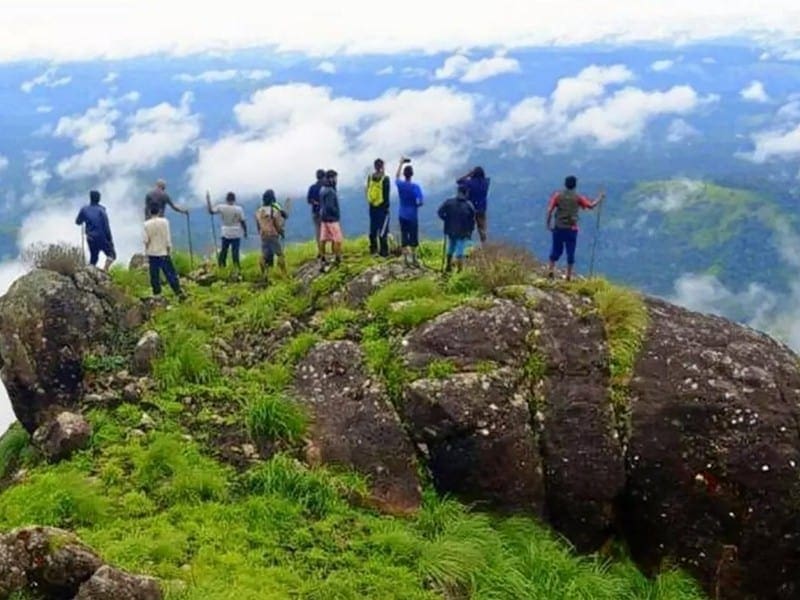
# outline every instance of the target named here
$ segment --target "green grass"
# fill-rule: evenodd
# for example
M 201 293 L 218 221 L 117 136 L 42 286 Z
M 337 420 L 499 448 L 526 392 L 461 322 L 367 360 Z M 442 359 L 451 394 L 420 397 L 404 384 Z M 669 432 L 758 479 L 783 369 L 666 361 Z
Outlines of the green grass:
M 436 359 L 429 363 L 426 368 L 426 376 L 431 379 L 446 379 L 455 373 L 456 373 L 456 365 L 451 360 L 445 359 Z
M 126 367 L 128 361 L 126 357 L 118 355 L 94 355 L 90 354 L 85 356 L 83 360 L 83 370 L 90 373 L 109 373 L 121 370 Z
M 303 332 L 293 337 L 284 347 L 280 353 L 280 357 L 285 364 L 290 365 L 294 365 L 303 359 L 320 340 L 319 336 L 312 332 Z
M 410 329 L 430 320 L 462 303 L 464 297 L 447 295 L 438 281 L 430 278 L 421 278 L 412 280 L 394 282 L 389 284 L 372 294 L 367 300 L 366 306 L 368 311 L 378 318 L 385 319 L 390 325 L 405 330 Z
M 31 445 L 29 435 L 19 422 L 14 422 L 0 439 L 0 481 L 11 474 L 13 470 L 27 463 L 33 459 L 34 451 Z
M 361 316 L 359 312 L 345 306 L 336 306 L 328 309 L 321 314 L 321 323 L 319 327 L 319 333 L 327 339 L 332 340 L 343 339 L 346 335 L 348 328 L 356 324 L 359 320 Z
M 155 361 L 153 371 L 154 377 L 162 389 L 186 383 L 209 383 L 219 378 L 219 368 L 212 356 L 207 337 L 196 331 L 182 331 L 167 338 L 164 355 Z
M 272 394 L 254 396 L 247 404 L 245 418 L 248 431 L 252 439 L 273 442 L 283 441 L 293 443 L 300 441 L 307 427 L 308 418 L 305 412 L 297 403 L 282 395 Z

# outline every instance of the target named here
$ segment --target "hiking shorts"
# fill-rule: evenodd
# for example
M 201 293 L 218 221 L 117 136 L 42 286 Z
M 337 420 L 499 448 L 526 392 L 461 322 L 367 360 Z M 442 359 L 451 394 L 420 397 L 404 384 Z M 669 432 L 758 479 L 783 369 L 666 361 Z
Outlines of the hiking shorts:
M 449 236 L 448 240 L 449 242 L 447 256 L 455 256 L 455 258 L 460 259 L 464 258 L 471 242 L 470 238 Z
M 262 238 L 261 243 L 261 247 L 262 257 L 266 265 L 270 266 L 274 266 L 274 258 L 283 256 L 283 252 L 281 240 L 279 236 L 269 236 L 271 237 Z
M 557 262 L 562 255 L 565 248 L 567 255 L 567 261 L 569 265 L 574 265 L 575 261 L 575 255 L 578 231 L 573 229 L 561 228 L 555 227 L 552 232 L 552 246 L 550 256 L 551 262 Z
M 401 232 L 401 247 L 409 247 L 416 248 L 418 245 L 418 222 L 406 219 L 400 218 L 399 221 Z
M 326 242 L 341 243 L 343 240 L 343 236 L 340 224 L 339 222 L 322 222 L 320 229 L 320 242 Z

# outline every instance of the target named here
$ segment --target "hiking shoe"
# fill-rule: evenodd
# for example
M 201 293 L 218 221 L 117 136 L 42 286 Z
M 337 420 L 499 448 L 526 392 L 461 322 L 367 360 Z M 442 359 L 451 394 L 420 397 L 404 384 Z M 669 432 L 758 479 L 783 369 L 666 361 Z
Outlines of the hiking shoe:
M 555 279 L 554 278 L 554 273 L 553 271 L 549 271 L 547 275 L 547 278 L 551 280 Z

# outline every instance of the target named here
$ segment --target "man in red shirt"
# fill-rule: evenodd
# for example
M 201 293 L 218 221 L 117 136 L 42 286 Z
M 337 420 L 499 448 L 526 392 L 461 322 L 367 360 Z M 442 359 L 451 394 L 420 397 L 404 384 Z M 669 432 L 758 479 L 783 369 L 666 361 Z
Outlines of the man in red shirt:
M 576 192 L 577 180 L 576 176 L 567 176 L 565 180 L 565 189 L 552 195 L 548 204 L 546 226 L 552 233 L 552 247 L 550 255 L 549 270 L 548 276 L 552 278 L 554 274 L 555 263 L 559 260 L 565 248 L 567 253 L 567 281 L 571 280 L 575 261 L 575 253 L 577 241 L 579 213 L 581 209 L 592 210 L 604 199 L 605 195 L 602 191 L 594 201 Z M 552 223 L 555 214 L 555 224 Z

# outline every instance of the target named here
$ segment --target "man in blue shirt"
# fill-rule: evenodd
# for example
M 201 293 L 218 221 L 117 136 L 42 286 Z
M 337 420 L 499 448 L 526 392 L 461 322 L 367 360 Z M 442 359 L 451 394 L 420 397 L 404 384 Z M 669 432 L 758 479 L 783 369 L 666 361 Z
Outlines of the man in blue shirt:
M 395 177 L 395 182 L 398 190 L 399 204 L 398 218 L 401 231 L 401 244 L 406 266 L 420 268 L 417 258 L 418 236 L 418 208 L 423 205 L 423 194 L 420 186 L 412 181 L 414 171 L 408 158 L 402 157 L 398 166 Z
M 318 246 L 320 241 L 321 218 L 320 215 L 320 191 L 324 184 L 326 177 L 326 172 L 323 168 L 316 171 L 316 177 L 317 181 L 309 187 L 307 195 L 307 201 L 311 208 L 312 212 L 312 219 L 315 231 L 315 239 Z
M 105 208 L 100 203 L 101 194 L 93 189 L 90 193 L 90 204 L 81 208 L 75 222 L 79 226 L 84 225 L 86 238 L 90 252 L 90 264 L 96 267 L 100 252 L 105 253 L 106 259 L 103 270 L 107 271 L 116 258 L 114 246 L 109 223 Z
M 487 178 L 482 167 L 477 166 L 468 173 L 457 180 L 457 185 L 462 186 L 466 186 L 467 192 L 467 197 L 474 207 L 475 211 L 475 222 L 478 230 L 481 243 L 485 242 L 487 238 L 487 199 L 490 182 L 490 178 Z

